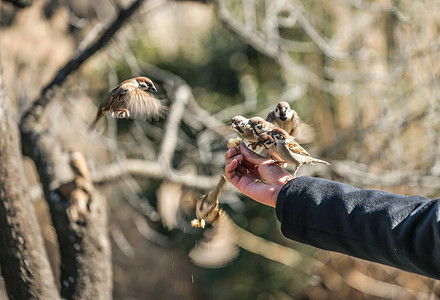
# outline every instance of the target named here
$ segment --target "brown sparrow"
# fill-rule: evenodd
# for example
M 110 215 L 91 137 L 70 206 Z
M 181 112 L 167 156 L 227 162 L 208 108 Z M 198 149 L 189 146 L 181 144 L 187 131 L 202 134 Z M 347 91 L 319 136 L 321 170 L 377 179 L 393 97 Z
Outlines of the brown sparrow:
M 274 111 L 270 112 L 266 117 L 266 121 L 276 124 L 279 127 L 285 130 L 289 135 L 294 136 L 297 141 L 304 143 L 308 143 L 312 141 L 315 135 L 313 127 L 303 122 L 295 110 L 291 109 L 289 103 L 282 101 L 277 104 L 277 105 Z
M 258 141 L 253 144 L 256 147 L 264 147 L 264 148 L 270 157 L 271 157 L 276 161 L 282 161 L 282 160 L 278 155 L 275 149 L 275 141 L 273 137 L 269 134 L 267 132 L 263 132 L 265 133 L 261 133 L 258 137 Z M 266 156 L 264 155 L 263 155 L 261 156 Z
M 157 90 L 153 82 L 148 77 L 138 77 L 126 80 L 121 83 L 115 88 L 109 92 L 99 107 L 95 120 L 90 126 L 89 129 L 94 129 L 98 121 L 107 113 L 110 112 L 113 118 L 142 119 L 157 119 L 164 116 L 166 109 L 161 102 L 161 101 L 152 96 L 149 92 L 152 91 L 156 92 Z
M 295 178 L 298 170 L 301 165 L 306 164 L 321 163 L 331 165 L 327 162 L 319 159 L 314 158 L 302 147 L 296 142 L 295 138 L 291 136 L 284 130 L 280 128 L 277 128 L 267 133 L 272 136 L 275 142 L 274 148 L 277 154 L 281 159 L 281 161 L 276 161 L 275 164 L 282 164 L 287 163 L 293 165 L 295 168 L 293 176 Z
M 200 227 L 204 228 L 206 223 L 213 223 L 219 216 L 221 210 L 218 205 L 219 204 L 218 200 L 223 189 L 226 183 L 226 177 L 223 175 L 221 175 L 218 182 L 215 187 L 206 194 L 200 196 L 196 203 L 196 215 L 197 219 L 193 220 L 190 224 L 194 227 Z
M 217 268 L 225 266 L 231 263 L 231 262 L 239 253 L 239 249 L 237 245 L 237 228 L 235 224 L 227 213 L 220 209 L 218 216 L 210 228 L 205 229 L 203 233 L 203 237 L 199 240 L 193 249 L 188 254 L 192 262 L 200 266 L 207 268 Z
M 226 183 L 226 177 L 221 175 L 218 182 L 215 187 L 206 194 L 199 197 L 196 201 L 196 218 L 190 223 L 194 227 L 198 227 L 205 228 L 206 223 L 213 225 L 205 231 L 203 237 L 194 248 L 190 251 L 189 256 L 194 263 L 201 266 L 214 268 L 223 266 L 227 264 L 238 255 L 238 248 L 235 243 L 237 234 L 235 225 L 226 212 L 219 207 L 219 197 Z
M 257 138 L 254 134 L 252 129 L 249 124 L 249 120 L 246 118 L 242 116 L 236 115 L 238 116 L 233 117 L 231 121 L 231 128 L 240 134 L 243 138 L 247 139 L 250 143 L 256 142 Z
M 257 141 L 259 135 L 264 132 L 267 132 L 276 128 L 276 126 L 260 117 L 251 117 L 253 118 L 249 119 L 249 124 L 253 131 L 254 136 Z

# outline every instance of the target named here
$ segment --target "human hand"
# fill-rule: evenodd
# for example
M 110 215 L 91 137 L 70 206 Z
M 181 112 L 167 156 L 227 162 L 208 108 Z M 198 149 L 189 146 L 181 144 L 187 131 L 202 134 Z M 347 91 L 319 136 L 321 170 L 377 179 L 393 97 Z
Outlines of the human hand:
M 287 181 L 293 179 L 293 176 L 280 166 L 272 164 L 275 161 L 269 158 L 265 158 L 248 149 L 241 141 L 240 143 L 240 150 L 233 148 L 229 149 L 225 155 L 226 162 L 225 175 L 232 184 L 244 194 L 253 199 L 263 204 L 270 206 L 275 207 L 278 194 Z

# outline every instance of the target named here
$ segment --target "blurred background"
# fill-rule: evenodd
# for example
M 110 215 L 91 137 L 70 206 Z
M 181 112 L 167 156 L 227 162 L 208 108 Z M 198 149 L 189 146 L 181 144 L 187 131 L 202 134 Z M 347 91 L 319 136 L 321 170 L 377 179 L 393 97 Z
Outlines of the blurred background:
M 235 135 L 227 124 L 234 115 L 265 117 L 281 100 L 289 102 L 305 122 L 316 128 L 316 138 L 312 143 L 303 145 L 312 155 L 329 161 L 331 166 L 304 166 L 298 174 L 322 177 L 347 183 L 363 188 L 375 188 L 403 194 L 416 194 L 432 198 L 440 196 L 440 118 L 439 78 L 440 28 L 440 1 L 286 0 L 229 0 L 195 1 L 147 0 L 103 49 L 91 57 L 64 83 L 58 100 L 49 107 L 45 115 L 49 130 L 66 149 L 75 149 L 85 155 L 96 188 L 107 198 L 113 262 L 113 299 L 435 299 L 440 296 L 440 287 L 435 280 L 289 241 L 281 235 L 274 210 L 258 204 L 242 195 L 230 184 L 219 201 L 238 230 L 215 231 L 190 228 L 194 212 L 188 204 L 194 192 L 205 192 L 214 185 L 223 171 L 227 140 Z M 4 83 L 18 118 L 79 47 L 118 15 L 118 6 L 127 6 L 131 1 L 103 0 L 41 0 L 24 9 L 19 9 L 7 2 L 1 2 L 0 53 Z M 170 108 L 168 117 L 157 122 L 105 119 L 94 133 L 86 131 L 106 93 L 122 81 L 139 75 L 150 77 L 158 85 L 158 95 Z M 57 241 L 33 162 L 25 158 L 28 183 L 55 274 L 59 260 Z M 0 298 L 6 298 L 5 292 L 0 290 Z

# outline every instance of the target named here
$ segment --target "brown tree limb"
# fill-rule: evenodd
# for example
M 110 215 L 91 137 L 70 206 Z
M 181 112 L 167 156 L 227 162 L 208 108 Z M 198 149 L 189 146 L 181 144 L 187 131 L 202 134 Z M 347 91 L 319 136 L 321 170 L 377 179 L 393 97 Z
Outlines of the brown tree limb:
M 40 228 L 38 224 L 32 202 L 24 186 L 25 179 L 19 142 L 19 135 L 16 122 L 13 118 L 13 111 L 3 86 L 0 71 L 0 133 L 1 137 L 0 142 L 0 259 L 1 272 L 3 276 L 8 294 L 10 299 L 59 299 L 59 295 L 56 287 L 54 278 L 44 246 Z
M 32 5 L 33 1 L 34 0 L 4 0 L 11 3 L 15 6 L 19 8 L 25 8 Z

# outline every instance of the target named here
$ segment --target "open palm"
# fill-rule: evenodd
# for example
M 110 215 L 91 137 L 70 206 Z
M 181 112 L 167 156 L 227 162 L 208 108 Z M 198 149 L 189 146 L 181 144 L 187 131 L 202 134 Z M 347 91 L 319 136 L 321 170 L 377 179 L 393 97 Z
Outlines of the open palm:
M 279 192 L 286 182 L 294 178 L 293 176 L 280 166 L 272 164 L 274 162 L 272 159 L 263 157 L 250 150 L 241 142 L 239 151 L 234 148 L 229 149 L 225 156 L 226 161 L 225 174 L 231 183 L 244 194 L 259 202 L 270 206 L 275 207 L 277 197 Z

